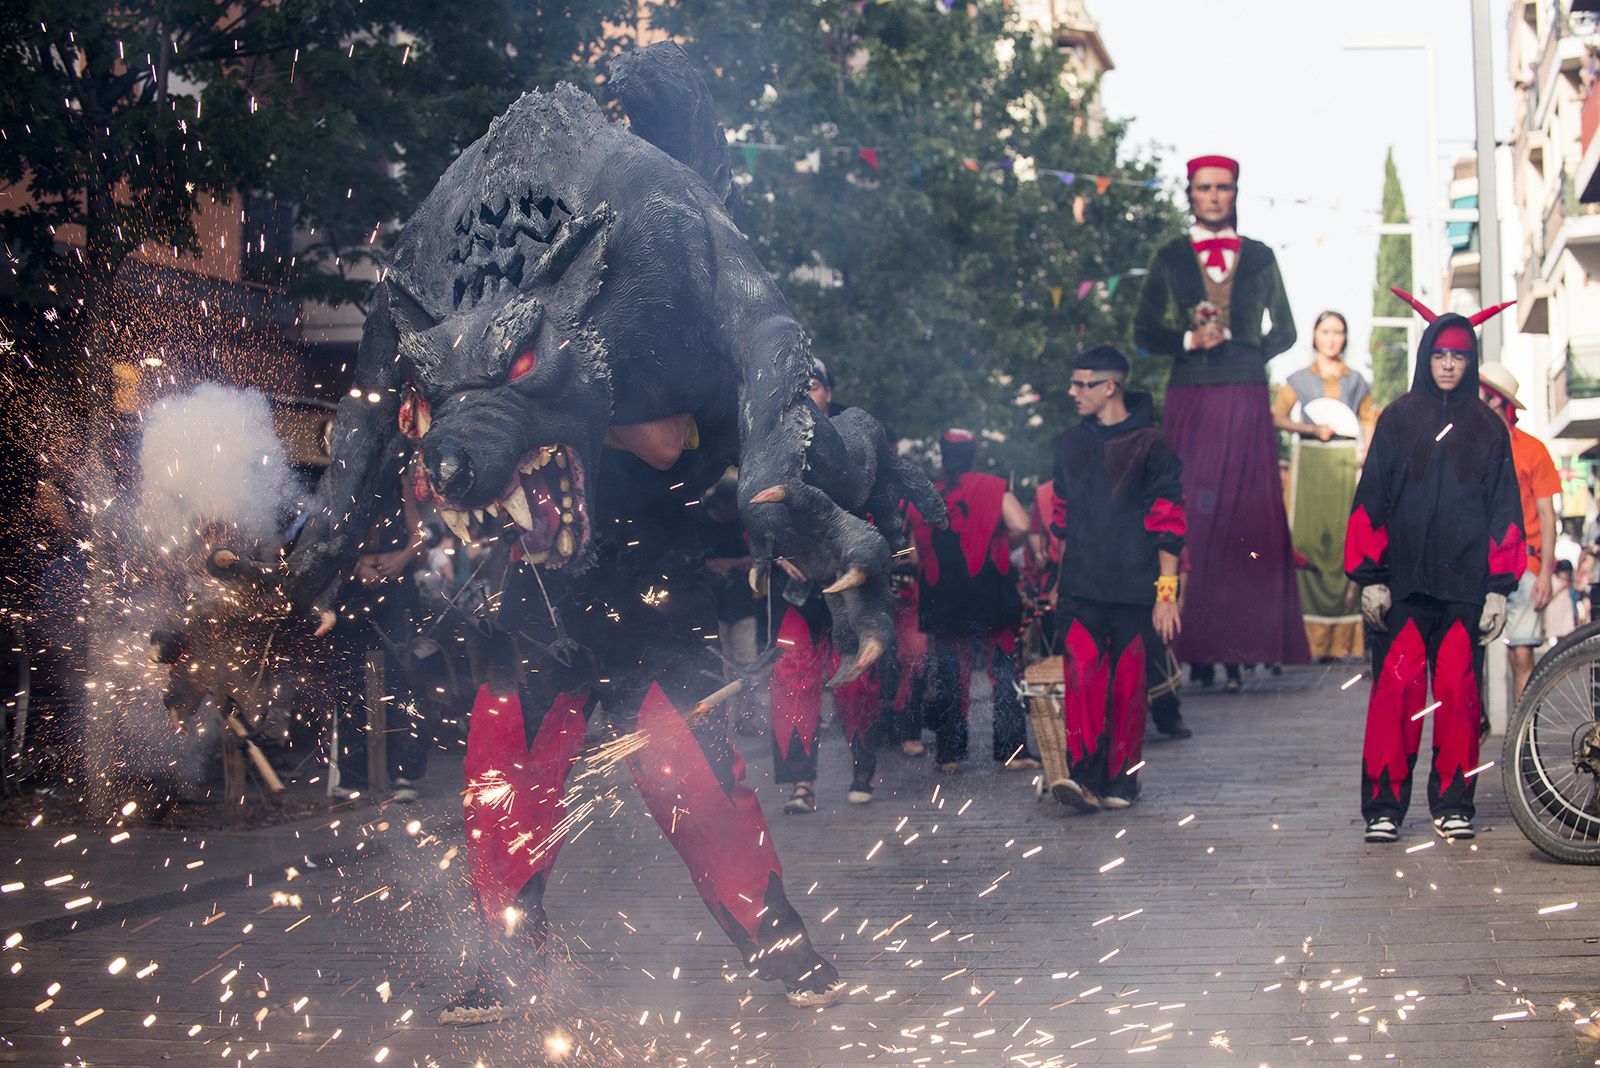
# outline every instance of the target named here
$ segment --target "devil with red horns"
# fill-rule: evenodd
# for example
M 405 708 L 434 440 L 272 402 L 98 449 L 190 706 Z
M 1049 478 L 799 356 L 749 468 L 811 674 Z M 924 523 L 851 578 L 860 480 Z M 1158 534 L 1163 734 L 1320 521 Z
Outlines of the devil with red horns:
M 1473 315 L 1435 314 L 1406 292 L 1394 290 L 1430 324 L 1421 339 L 1412 389 L 1384 410 L 1376 426 L 1347 527 L 1344 568 L 1360 587 L 1374 665 L 1361 772 L 1361 804 L 1368 842 L 1394 842 L 1407 809 L 1425 719 L 1433 720 L 1433 749 L 1427 792 L 1435 832 L 1448 839 L 1472 838 L 1474 771 L 1479 763 L 1479 682 L 1484 648 L 1504 627 L 1507 595 L 1515 589 L 1527 563 L 1520 497 L 1505 423 L 1479 400 L 1479 350 L 1474 328 L 1509 305 L 1501 304 Z

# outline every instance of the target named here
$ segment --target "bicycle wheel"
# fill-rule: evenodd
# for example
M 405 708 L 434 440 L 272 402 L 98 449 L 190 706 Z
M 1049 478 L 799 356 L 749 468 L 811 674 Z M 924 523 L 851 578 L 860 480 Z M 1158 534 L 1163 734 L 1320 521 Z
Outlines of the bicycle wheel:
M 1502 757 L 1502 780 L 1516 824 L 1538 849 L 1566 863 L 1600 864 L 1600 717 L 1600 635 L 1586 634 L 1559 644 L 1541 663 L 1508 725 Z

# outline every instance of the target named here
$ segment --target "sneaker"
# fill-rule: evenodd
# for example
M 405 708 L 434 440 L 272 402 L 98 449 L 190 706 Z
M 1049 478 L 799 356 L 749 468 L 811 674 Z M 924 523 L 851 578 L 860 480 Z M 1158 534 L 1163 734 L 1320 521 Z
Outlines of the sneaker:
M 397 785 L 390 795 L 390 800 L 395 803 L 409 804 L 418 801 L 420 796 L 417 790 L 409 785 Z
M 1039 770 L 1043 764 L 1037 758 L 1024 754 L 1020 754 L 1004 761 L 1003 768 L 1008 771 L 1028 771 Z
M 1399 825 L 1393 818 L 1380 816 L 1367 820 L 1364 836 L 1365 841 L 1375 843 L 1391 843 L 1397 841 Z
M 1475 839 L 1475 830 L 1470 819 L 1459 814 L 1443 816 L 1435 819 L 1433 825 L 1436 834 L 1448 841 Z
M 1100 810 L 1101 803 L 1094 793 L 1085 786 L 1069 778 L 1054 781 L 1050 787 L 1051 794 L 1059 802 L 1074 808 L 1078 811 L 1086 813 Z
M 814 791 L 810 786 L 801 786 L 797 785 L 794 789 L 791 796 L 784 806 L 783 810 L 786 814 L 797 815 L 814 814 L 816 810 L 816 803 Z
M 923 756 L 926 752 L 926 747 L 922 741 L 909 739 L 902 741 L 901 746 L 902 753 L 909 757 L 918 757 Z
M 439 1025 L 461 1027 L 500 1022 L 505 1016 L 503 988 L 499 980 L 481 972 L 475 986 L 465 994 L 445 1006 L 437 1016 Z
M 853 782 L 847 794 L 847 799 L 850 804 L 863 805 L 870 803 L 873 799 L 873 787 L 871 783 Z
M 786 981 L 786 998 L 795 1007 L 821 1007 L 831 1004 L 843 995 L 847 985 L 832 964 L 819 959 L 818 963 L 798 980 Z
M 936 764 L 936 769 L 939 773 L 949 775 L 957 774 L 961 772 L 961 763 L 954 761 L 949 761 Z
M 1191 738 L 1193 734 L 1192 730 L 1180 716 L 1170 723 L 1155 723 L 1155 729 L 1160 737 L 1173 740 L 1183 740 Z
M 1102 807 L 1109 810 L 1120 810 L 1130 808 L 1134 803 L 1133 799 L 1113 794 L 1106 794 L 1099 798 Z

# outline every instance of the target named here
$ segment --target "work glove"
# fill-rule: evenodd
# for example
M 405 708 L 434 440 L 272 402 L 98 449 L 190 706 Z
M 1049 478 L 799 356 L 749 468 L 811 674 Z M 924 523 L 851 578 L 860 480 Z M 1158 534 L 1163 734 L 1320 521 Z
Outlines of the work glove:
M 1479 623 L 1480 636 L 1479 645 L 1488 645 L 1499 637 L 1505 626 L 1507 617 L 1507 603 L 1505 595 L 1497 593 L 1489 593 L 1486 597 Z
M 1386 585 L 1375 584 L 1363 587 L 1361 595 L 1361 609 L 1363 618 L 1370 627 L 1378 631 L 1386 631 L 1386 616 L 1392 605 L 1390 590 Z

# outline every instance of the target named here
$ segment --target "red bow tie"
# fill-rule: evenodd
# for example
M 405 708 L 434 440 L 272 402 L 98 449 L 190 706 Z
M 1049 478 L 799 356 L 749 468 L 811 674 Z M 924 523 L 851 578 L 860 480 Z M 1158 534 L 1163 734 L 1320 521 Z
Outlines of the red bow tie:
M 1226 261 L 1223 254 L 1225 250 L 1237 253 L 1242 243 L 1238 237 L 1217 237 L 1191 242 L 1197 255 L 1205 256 L 1204 267 L 1226 270 Z

